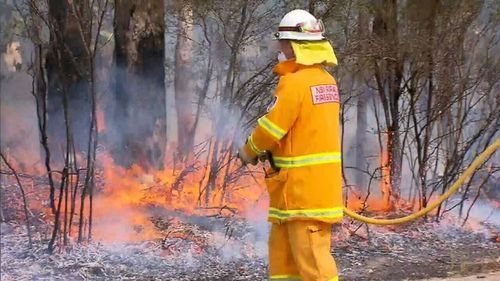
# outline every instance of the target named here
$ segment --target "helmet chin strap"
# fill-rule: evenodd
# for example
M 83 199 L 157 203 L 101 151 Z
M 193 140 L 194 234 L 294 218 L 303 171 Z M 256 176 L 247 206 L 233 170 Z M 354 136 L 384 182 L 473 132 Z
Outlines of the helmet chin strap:
M 281 50 L 278 54 L 278 57 L 277 58 L 279 62 L 282 62 L 287 60 L 287 58 L 283 52 Z

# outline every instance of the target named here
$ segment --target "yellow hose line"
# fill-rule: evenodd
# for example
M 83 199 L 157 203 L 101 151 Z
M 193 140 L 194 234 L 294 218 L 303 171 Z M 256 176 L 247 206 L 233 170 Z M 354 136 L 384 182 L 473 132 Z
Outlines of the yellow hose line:
M 379 225 L 390 225 L 406 223 L 416 219 L 425 215 L 434 209 L 447 199 L 458 190 L 461 185 L 471 176 L 473 172 L 495 152 L 500 146 L 500 139 L 498 139 L 478 156 L 466 170 L 448 190 L 448 191 L 439 197 L 436 201 L 429 205 L 425 208 L 417 212 L 407 216 L 399 218 L 391 219 L 378 219 L 366 217 L 358 214 L 351 210 L 344 206 L 344 213 L 354 219 L 365 223 Z

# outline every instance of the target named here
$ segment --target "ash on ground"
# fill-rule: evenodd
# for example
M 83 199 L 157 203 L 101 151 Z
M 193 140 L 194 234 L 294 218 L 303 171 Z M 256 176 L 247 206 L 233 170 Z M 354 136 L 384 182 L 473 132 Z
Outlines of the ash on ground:
M 84 245 L 75 245 L 67 252 L 50 255 L 46 252 L 47 243 L 41 235 L 35 235 L 34 249 L 27 249 L 27 239 L 23 225 L 3 223 L 1 241 L 1 280 L 189 280 L 267 280 L 267 257 L 266 234 L 262 232 L 264 223 L 255 224 L 244 220 L 218 217 L 188 219 L 176 217 L 162 218 L 151 218 L 164 237 L 143 242 L 113 243 L 94 242 Z M 491 234 L 474 232 L 446 223 L 416 223 L 411 225 L 387 228 L 362 227 L 354 233 L 355 225 L 336 226 L 332 250 L 340 267 L 341 280 L 413 280 L 430 277 L 442 277 L 450 275 L 466 275 L 500 269 L 500 248 L 497 239 L 492 239 Z

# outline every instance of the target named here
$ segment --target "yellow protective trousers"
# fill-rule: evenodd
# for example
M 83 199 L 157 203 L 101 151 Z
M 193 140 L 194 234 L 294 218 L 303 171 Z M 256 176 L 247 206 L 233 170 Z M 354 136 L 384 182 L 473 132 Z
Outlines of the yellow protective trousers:
M 331 242 L 331 224 L 315 220 L 299 220 L 295 221 L 289 221 L 279 224 L 273 222 L 269 239 L 269 270 L 270 280 L 285 280 L 289 281 L 293 280 L 312 281 L 338 281 L 338 277 L 336 264 L 330 252 Z

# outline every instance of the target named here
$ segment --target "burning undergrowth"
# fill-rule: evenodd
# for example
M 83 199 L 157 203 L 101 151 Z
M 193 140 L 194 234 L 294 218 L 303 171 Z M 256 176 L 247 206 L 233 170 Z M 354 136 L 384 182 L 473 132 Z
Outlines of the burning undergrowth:
M 101 242 L 134 242 L 162 238 L 162 233 L 158 232 L 157 217 L 182 217 L 186 219 L 194 217 L 210 217 L 243 218 L 258 221 L 264 220 L 267 201 L 262 183 L 257 180 L 261 172 L 236 166 L 226 169 L 226 176 L 215 178 L 212 183 L 206 174 L 210 174 L 210 167 L 205 166 L 195 159 L 191 165 L 177 164 L 176 169 L 171 162 L 166 168 L 161 170 L 153 169 L 147 170 L 137 165 L 126 168 L 115 164 L 111 157 L 105 153 L 100 153 L 98 157 L 98 168 L 96 172 L 96 189 L 92 209 L 94 219 L 92 227 L 92 239 Z M 53 224 L 54 216 L 49 207 L 46 178 L 42 175 L 37 176 L 20 173 L 21 185 L 27 190 L 31 212 L 39 214 L 37 219 L 46 224 Z M 17 195 L 17 186 L 11 171 L 2 168 L 2 188 L 6 191 L 3 195 L 3 209 L 9 212 L 7 220 L 23 221 L 23 214 L 17 211 L 22 202 Z M 61 213 L 77 216 L 81 203 L 74 199 L 68 203 L 63 201 Z M 70 230 L 79 226 L 74 219 L 68 230 L 69 240 L 76 242 L 75 232 Z M 75 191 L 71 191 L 70 196 L 84 188 L 77 175 L 71 178 L 76 182 Z M 85 234 L 90 224 L 85 219 L 83 226 Z M 57 185 L 61 177 L 54 177 Z M 227 166 L 233 164 L 228 161 Z
M 202 169 L 198 167 L 199 162 L 183 168 L 146 171 L 136 165 L 128 169 L 114 165 L 111 159 L 103 154 L 101 158 L 103 170 L 101 177 L 101 189 L 94 206 L 96 216 L 95 233 L 95 239 L 102 241 L 140 241 L 160 237 L 154 222 L 151 218 L 160 217 L 182 216 L 186 218 L 198 216 L 211 217 L 215 216 L 260 219 L 264 218 L 264 208 L 267 203 L 261 183 L 254 180 L 252 171 L 239 172 L 239 166 L 228 172 L 236 174 L 238 179 L 229 183 L 228 176 L 214 182 L 215 187 L 208 193 L 209 184 L 206 174 L 210 174 L 207 168 Z

